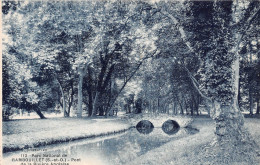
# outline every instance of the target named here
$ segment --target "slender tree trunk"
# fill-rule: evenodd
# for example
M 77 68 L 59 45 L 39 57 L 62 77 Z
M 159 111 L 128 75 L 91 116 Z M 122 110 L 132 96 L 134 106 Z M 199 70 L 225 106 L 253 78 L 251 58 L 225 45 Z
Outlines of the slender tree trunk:
M 70 102 L 68 108 L 67 117 L 70 117 L 70 113 L 72 105 L 72 102 Z
M 124 109 L 127 115 L 128 112 L 127 109 L 127 104 L 124 104 Z
M 260 112 L 260 98 L 258 98 L 257 105 L 256 115 L 257 114 L 259 114 Z
M 153 101 L 153 109 L 154 113 L 157 113 L 158 112 L 157 109 L 158 111 L 157 106 L 157 100 L 155 98 Z
M 83 98 L 81 97 L 83 97 L 82 90 L 83 79 L 84 75 L 83 70 L 82 68 L 79 68 L 79 75 L 78 90 L 78 98 L 77 113 L 77 117 L 80 117 L 78 118 L 82 117 L 82 102 Z
M 97 115 L 102 116 L 104 116 L 105 112 L 104 109 L 105 107 L 104 106 L 100 106 L 99 109 L 99 114 Z
M 153 101 L 149 100 L 149 111 L 151 114 L 152 110 L 152 102 Z
M 187 102 L 185 97 L 183 98 L 184 102 L 183 100 L 185 107 L 186 115 L 188 115 L 189 114 L 188 109 L 188 107 Z
M 194 105 L 194 101 L 195 102 L 192 98 L 191 105 L 191 116 L 193 116 L 194 110 L 195 103 Z
M 113 100 L 112 100 L 108 110 L 109 112 L 113 106 L 119 95 L 125 87 L 127 84 L 139 69 L 143 62 L 146 58 L 144 58 L 137 66 L 130 76 L 124 80 L 124 84 L 123 85 L 120 89 L 119 91 L 115 96 Z
M 212 106 L 212 102 L 208 100 L 205 100 L 204 102 L 206 110 L 207 110 L 209 116 L 213 115 L 212 114 L 211 112 L 213 108 Z
M 71 94 L 69 101 L 68 112 L 67 111 L 67 116 L 70 117 L 70 112 L 73 102 L 74 98 L 73 100 L 74 96 L 74 93 L 73 84 L 72 82 L 71 89 L 72 89 Z
M 132 113 L 133 112 L 133 108 L 132 104 L 129 104 L 129 113 Z
M 42 119 L 46 119 L 46 118 L 38 108 L 35 108 L 35 111 L 40 118 Z
M 73 79 L 70 79 L 70 84 L 71 92 L 69 100 L 68 111 L 67 112 L 67 116 L 70 117 L 70 112 L 74 99 L 74 86 L 73 88 L 74 82 L 73 84 L 74 80 Z M 71 74 L 69 71 L 69 74 L 70 78 L 71 78 Z
M 196 108 L 195 106 L 196 114 L 199 115 L 199 109 L 200 99 L 198 97 L 198 101 L 196 103 Z
M 198 109 L 199 107 L 199 97 L 195 92 L 192 96 L 193 104 L 193 108 L 192 112 L 193 110 L 192 114 L 193 116 L 196 111 L 196 115 L 199 115 Z
M 93 111 L 93 104 L 92 91 L 89 91 L 88 94 L 89 99 L 88 100 L 88 116 L 90 117 L 92 115 Z
M 176 116 L 177 114 L 177 103 L 174 103 L 173 111 Z
M 93 108 L 91 116 L 96 116 L 97 111 L 98 109 L 98 105 L 100 92 L 98 90 L 95 95 L 95 97 L 93 103 Z
M 92 72 L 90 67 L 88 67 L 88 84 L 87 88 L 88 96 L 88 116 L 91 116 L 92 115 L 93 107 L 93 97 L 92 93 L 93 91 L 92 82 L 93 84 L 92 79 Z
M 241 92 L 241 80 L 239 79 L 238 92 L 238 101 L 239 109 L 241 106 L 241 99 L 242 101 Z
M 160 107 L 160 98 L 158 96 L 157 101 L 157 111 L 160 112 L 161 112 Z
M 179 99 L 177 95 L 177 100 L 179 104 L 181 111 L 181 112 L 179 113 L 184 114 L 184 110 L 183 109 L 182 104 Z
M 66 104 L 64 92 L 62 87 L 59 81 L 57 80 L 59 79 L 56 79 L 59 85 L 60 90 L 62 95 L 62 107 L 63 109 L 64 117 L 68 117 L 68 114 L 66 110 Z
M 66 103 L 64 93 L 62 89 L 61 88 L 62 94 L 62 105 L 64 106 L 62 106 L 64 114 L 64 117 L 68 117 L 68 115 L 66 109 Z
M 250 88 L 249 91 L 249 102 L 250 106 L 249 104 L 250 111 L 250 115 L 253 115 L 253 100 L 252 91 L 252 87 L 248 87 Z

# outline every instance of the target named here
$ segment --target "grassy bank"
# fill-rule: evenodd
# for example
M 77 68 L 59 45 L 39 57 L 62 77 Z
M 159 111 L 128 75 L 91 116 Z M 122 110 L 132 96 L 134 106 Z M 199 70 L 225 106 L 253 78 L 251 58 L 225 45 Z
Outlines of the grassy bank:
M 126 122 L 116 119 L 93 119 L 63 118 L 55 118 L 42 120 L 37 119 L 27 120 L 18 120 L 3 122 L 3 152 L 8 152 L 30 148 L 35 147 L 43 146 L 45 145 L 71 141 L 86 138 L 90 138 L 112 134 L 121 132 L 129 129 L 130 125 Z
M 72 141 L 77 139 L 90 138 L 117 133 L 127 130 L 131 125 L 127 122 L 118 118 L 104 119 L 105 118 L 100 119 L 56 118 L 51 119 L 41 120 L 18 120 L 3 122 L 3 146 L 4 152 L 19 150 L 31 147 L 43 146 L 49 144 Z M 215 137 L 214 132 L 214 121 L 206 116 L 195 116 L 191 127 L 197 128 L 199 132 L 193 135 L 192 135 L 171 141 L 158 148 L 153 149 L 142 155 L 133 161 L 129 162 L 129 165 L 158 165 L 156 164 L 165 165 L 202 165 L 212 165 L 212 162 L 205 158 L 207 154 L 205 151 L 210 145 Z M 258 131 L 260 128 L 260 120 L 257 118 L 245 118 L 245 125 L 258 145 L 260 145 L 260 132 Z M 240 162 L 232 165 L 250 164 L 260 164 L 260 160 L 259 163 Z
M 196 134 L 170 142 L 166 144 L 159 148 L 150 151 L 146 154 L 141 156 L 134 161 L 129 163 L 129 165 L 159 165 L 157 164 L 164 165 L 210 165 L 214 164 L 213 161 L 206 161 L 205 157 L 207 153 L 204 152 L 205 150 L 213 140 L 215 136 L 214 135 L 214 121 L 208 117 L 202 116 L 204 117 L 196 117 L 193 122 L 192 126 L 200 130 L 200 132 Z M 260 144 L 260 132 L 258 131 L 260 127 L 260 120 L 255 118 L 247 118 L 245 124 L 251 134 L 259 146 Z M 240 165 L 245 164 L 252 165 L 252 163 L 244 162 L 238 162 L 231 165 Z M 254 162 L 255 165 L 260 164 L 260 161 Z

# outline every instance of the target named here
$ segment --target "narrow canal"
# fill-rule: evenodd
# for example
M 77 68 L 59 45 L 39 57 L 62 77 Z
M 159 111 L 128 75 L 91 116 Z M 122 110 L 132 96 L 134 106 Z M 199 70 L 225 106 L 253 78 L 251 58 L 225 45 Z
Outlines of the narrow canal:
M 71 165 L 75 164 L 80 165 L 115 165 L 124 164 L 133 160 L 139 156 L 144 154 L 149 151 L 159 147 L 171 141 L 184 137 L 189 136 L 198 132 L 197 130 L 189 128 L 182 128 L 173 134 L 168 134 L 161 128 L 152 128 L 152 130 L 145 132 L 133 128 L 128 131 L 122 133 L 109 136 L 90 139 L 79 140 L 60 144 L 55 144 L 37 148 L 14 152 L 7 153 L 3 154 L 3 161 L 5 165 Z M 36 150 L 38 151 L 31 151 Z

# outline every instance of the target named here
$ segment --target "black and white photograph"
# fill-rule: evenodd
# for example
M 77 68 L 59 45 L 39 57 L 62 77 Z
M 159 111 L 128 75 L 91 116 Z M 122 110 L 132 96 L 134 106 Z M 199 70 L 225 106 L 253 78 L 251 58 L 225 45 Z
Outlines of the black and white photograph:
M 2 122 L 2 151 L 0 159 L 0 165 L 260 165 L 260 0 L 254 0 L 1 0 L 1 32 Z

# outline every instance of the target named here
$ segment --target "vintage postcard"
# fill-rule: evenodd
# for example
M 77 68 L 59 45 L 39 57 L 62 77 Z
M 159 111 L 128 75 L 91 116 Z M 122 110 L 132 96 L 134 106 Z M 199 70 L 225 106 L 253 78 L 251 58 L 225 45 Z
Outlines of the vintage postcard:
M 260 1 L 246 0 L 201 0 L 54 0 L 2 0 L 1 4 L 2 96 L 2 151 L 0 164 L 5 165 L 188 165 L 260 165 L 260 53 L 260 38 L 259 33 Z

